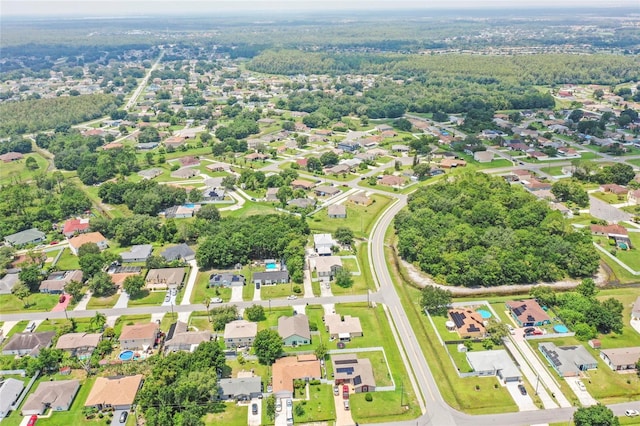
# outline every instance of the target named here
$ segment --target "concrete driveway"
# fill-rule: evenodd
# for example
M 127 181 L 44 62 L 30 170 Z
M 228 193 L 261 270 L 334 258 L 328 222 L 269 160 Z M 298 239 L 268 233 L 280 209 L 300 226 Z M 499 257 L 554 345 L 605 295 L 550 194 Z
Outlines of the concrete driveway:
M 114 410 L 114 415 L 112 420 L 111 425 L 121 425 L 126 424 L 126 420 L 124 423 L 120 423 L 120 417 L 123 412 L 127 411 L 129 410 L 116 410 L 115 412 Z M 131 413 L 128 414 L 131 415 Z
M 566 382 L 578 398 L 581 405 L 585 407 L 587 406 L 596 405 L 597 401 L 591 396 L 580 379 L 572 378 L 566 378 Z
M 165 301 L 163 301 L 162 306 L 167 306 L 176 305 L 177 291 L 176 289 L 176 295 L 172 295 L 171 290 L 167 290 L 165 294 Z M 168 301 L 166 297 L 166 296 L 168 295 L 169 296 Z
M 518 405 L 519 411 L 528 411 L 537 410 L 538 408 L 534 403 L 532 399 L 529 395 L 522 395 L 518 388 L 519 382 L 510 382 L 506 384 L 507 391 L 508 390 L 516 404 Z
M 350 411 L 345 410 L 344 405 L 344 400 L 341 391 L 338 396 L 334 395 L 334 399 L 336 415 L 336 419 L 335 426 L 352 426 L 356 424 L 353 419 Z
M 243 287 L 241 286 L 231 286 L 232 293 L 231 294 L 230 302 L 241 302 L 243 301 L 243 297 L 242 295 L 243 291 Z
M 257 426 L 261 425 L 262 400 L 257 398 L 253 398 L 250 402 L 248 409 L 248 426 Z M 258 409 L 255 415 L 252 412 L 252 404 L 256 404 Z

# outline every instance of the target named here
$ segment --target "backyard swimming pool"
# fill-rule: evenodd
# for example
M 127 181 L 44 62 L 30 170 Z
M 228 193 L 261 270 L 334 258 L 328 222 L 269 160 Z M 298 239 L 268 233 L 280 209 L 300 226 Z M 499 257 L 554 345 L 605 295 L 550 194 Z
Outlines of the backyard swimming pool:
M 484 319 L 488 319 L 492 317 L 492 315 L 489 311 L 482 309 L 477 310 L 477 311 L 481 316 Z
M 564 325 L 561 324 L 553 326 L 554 331 L 558 333 L 566 333 L 569 331 L 567 327 Z
M 119 359 L 123 361 L 128 361 L 132 359 L 134 354 L 133 351 L 129 350 L 124 350 L 126 351 L 122 351 L 119 355 Z

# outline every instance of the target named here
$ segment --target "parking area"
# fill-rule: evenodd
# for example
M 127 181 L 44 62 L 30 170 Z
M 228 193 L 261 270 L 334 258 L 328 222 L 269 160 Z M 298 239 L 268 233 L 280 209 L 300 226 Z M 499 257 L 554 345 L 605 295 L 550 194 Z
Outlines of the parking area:
M 177 288 L 171 288 L 166 291 L 164 302 L 163 301 L 162 306 L 167 306 L 176 305 L 177 292 Z
M 127 417 L 130 413 L 126 410 L 116 410 L 115 412 L 114 410 L 114 415 L 112 420 L 111 425 L 122 425 L 126 424 L 126 419 L 125 417 L 124 422 L 120 422 L 122 414 L 122 413 L 127 412 Z
M 261 425 L 262 400 L 257 398 L 253 398 L 249 403 L 248 416 L 248 426 L 257 426 Z M 254 407 L 256 408 L 255 413 L 254 412 Z
M 519 382 L 510 382 L 505 385 L 507 389 L 511 395 L 515 403 L 518 405 L 519 411 L 528 411 L 537 410 L 538 408 L 534 403 L 532 399 L 529 394 L 523 395 L 518 388 Z
M 574 378 L 567 378 L 566 382 L 575 394 L 579 400 L 581 405 L 586 407 L 587 406 L 596 405 L 597 401 L 591 396 L 584 385 L 580 379 Z
M 334 399 L 336 415 L 336 426 L 351 426 L 355 425 L 350 410 L 345 410 L 344 403 L 342 392 L 340 391 L 337 396 L 334 393 Z

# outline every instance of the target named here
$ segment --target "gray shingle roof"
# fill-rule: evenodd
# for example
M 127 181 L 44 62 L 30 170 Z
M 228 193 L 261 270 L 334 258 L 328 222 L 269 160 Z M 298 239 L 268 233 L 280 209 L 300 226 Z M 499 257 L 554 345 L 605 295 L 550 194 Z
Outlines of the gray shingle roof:
M 195 255 L 195 252 L 187 245 L 183 243 L 173 247 L 168 248 L 161 253 L 161 256 L 165 258 L 166 260 L 170 261 L 178 259 L 185 259 Z

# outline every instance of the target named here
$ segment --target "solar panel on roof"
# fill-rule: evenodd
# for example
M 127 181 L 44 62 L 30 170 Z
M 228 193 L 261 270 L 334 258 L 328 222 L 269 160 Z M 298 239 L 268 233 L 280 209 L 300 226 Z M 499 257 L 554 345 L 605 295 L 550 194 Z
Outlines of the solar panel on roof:
M 526 307 L 524 306 L 520 306 L 514 309 L 513 308 L 513 312 L 517 315 L 515 316 L 520 316 L 526 309 Z
M 340 373 L 349 374 L 347 375 L 353 374 L 354 370 L 354 368 L 352 367 L 341 367 L 336 369 L 337 372 Z
M 452 320 L 453 320 L 457 328 L 460 328 L 464 325 L 464 321 L 465 315 L 461 313 L 457 312 L 452 312 L 454 313 L 451 313 Z
M 360 385 L 362 382 L 362 380 L 360 376 L 356 376 L 353 380 L 354 385 Z

